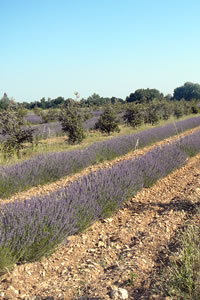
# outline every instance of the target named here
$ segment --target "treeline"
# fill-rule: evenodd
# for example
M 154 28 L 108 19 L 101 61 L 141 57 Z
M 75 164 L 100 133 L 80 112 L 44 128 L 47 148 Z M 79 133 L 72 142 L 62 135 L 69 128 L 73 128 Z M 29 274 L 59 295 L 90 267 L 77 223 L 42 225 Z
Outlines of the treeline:
M 139 103 L 135 102 L 124 104 L 124 113 L 123 118 L 126 123 L 131 126 L 136 128 L 144 124 L 149 124 L 154 125 L 158 124 L 162 120 L 168 120 L 172 116 L 178 119 L 185 116 L 192 114 L 196 114 L 200 112 L 200 110 L 195 100 L 187 101 L 183 100 L 177 101 L 169 101 L 161 99 L 155 99 L 151 101 L 144 103 Z
M 124 103 L 124 100 L 119 98 L 114 97 L 108 98 L 110 97 L 102 97 L 95 93 L 94 93 L 86 99 L 82 98 L 80 101 L 76 101 L 79 103 L 79 106 L 84 108 L 87 107 L 91 107 L 95 106 L 99 107 L 109 104 Z M 70 98 L 69 98 L 65 100 L 63 96 L 62 98 L 61 96 L 54 99 L 52 99 L 48 98 L 47 100 L 44 98 L 43 98 L 39 101 L 32 102 L 30 103 L 25 102 L 24 101 L 23 106 L 28 109 L 33 109 L 37 107 L 43 109 L 58 108 L 62 106 L 67 101 L 75 100 Z
M 89 129 L 98 130 L 109 135 L 113 132 L 120 132 L 120 123 L 136 128 L 144 124 L 156 125 L 162 120 L 168 120 L 172 114 L 178 119 L 184 115 L 196 114 L 200 111 L 195 101 L 187 101 L 183 100 L 177 101 L 169 101 L 161 99 L 153 99 L 152 101 L 141 103 L 133 102 L 119 105 L 105 105 L 103 110 L 99 110 L 101 113 L 94 123 L 94 126 Z M 33 128 L 26 123 L 25 117 L 27 110 L 22 106 L 10 101 L 6 110 L 0 110 L 0 130 L 1 134 L 4 138 L 0 148 L 5 159 L 9 158 L 15 154 L 20 158 L 21 149 L 24 149 L 25 143 L 28 142 L 32 144 L 32 149 L 34 146 L 34 134 L 35 128 Z M 80 144 L 86 136 L 86 132 L 83 126 L 83 122 L 89 118 L 94 118 L 94 111 L 89 111 L 80 107 L 77 101 L 68 99 L 60 109 L 55 109 L 51 108 L 46 110 L 36 107 L 34 109 L 34 114 L 38 114 L 46 122 L 59 121 L 63 131 L 68 137 L 67 142 L 71 144 Z
M 174 89 L 173 95 L 168 94 L 166 96 L 157 89 L 152 89 L 148 88 L 144 89 L 138 89 L 132 93 L 124 99 L 119 98 L 115 97 L 102 97 L 95 93 L 90 96 L 86 99 L 83 98 L 79 100 L 79 95 L 77 92 L 75 93 L 76 99 L 80 107 L 86 108 L 87 107 L 91 108 L 92 107 L 100 107 L 104 106 L 108 104 L 122 104 L 134 102 L 135 103 L 148 103 L 154 100 L 158 100 L 163 101 L 163 100 L 172 101 L 178 101 L 182 100 L 189 101 L 193 100 L 195 101 L 200 100 L 200 84 L 191 82 L 187 82 L 182 86 L 178 87 Z M 66 101 L 73 100 L 69 98 L 67 99 L 63 99 L 65 98 L 60 96 L 52 100 L 51 98 L 45 99 L 44 97 L 38 101 L 30 102 L 26 102 L 20 103 L 24 108 L 29 109 L 33 109 L 37 107 L 43 109 L 58 108 L 62 106 Z M 3 96 L 0 100 L 0 109 L 6 109 L 10 101 L 13 101 L 13 99 L 9 99 L 5 92 Z

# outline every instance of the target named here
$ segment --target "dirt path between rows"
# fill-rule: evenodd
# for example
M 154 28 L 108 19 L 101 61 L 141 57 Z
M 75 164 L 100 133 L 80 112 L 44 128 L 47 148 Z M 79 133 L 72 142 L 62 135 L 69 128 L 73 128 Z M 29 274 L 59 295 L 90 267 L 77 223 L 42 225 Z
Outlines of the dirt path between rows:
M 151 287 L 155 272 L 160 268 L 160 259 L 168 256 L 168 248 L 178 230 L 195 212 L 196 208 L 200 206 L 200 154 L 188 161 L 187 165 L 176 171 L 167 177 L 158 181 L 152 188 L 144 189 L 124 205 L 124 207 L 108 219 L 94 223 L 86 232 L 70 237 L 68 245 L 60 245 L 52 256 L 48 258 L 44 258 L 39 262 L 32 263 L 16 266 L 13 272 L 3 275 L 0 280 L 0 299 L 27 299 L 31 300 L 50 299 L 113 299 L 113 292 L 115 286 L 124 288 L 128 291 L 129 299 L 167 299 L 155 294 Z
M 111 161 L 108 161 L 91 166 L 88 167 L 76 174 L 69 176 L 64 177 L 57 181 L 52 183 L 40 186 L 34 187 L 26 191 L 20 192 L 7 199 L 1 199 L 0 197 L 0 203 L 4 204 L 10 202 L 12 202 L 18 200 L 23 200 L 28 199 L 35 195 L 41 195 L 41 196 L 45 194 L 51 193 L 63 187 L 68 185 L 73 181 L 77 180 L 81 177 L 88 174 L 93 171 L 93 172 L 97 172 L 99 169 L 103 168 L 107 168 L 111 167 L 118 162 L 125 160 L 133 159 L 137 156 L 139 156 L 143 155 L 152 150 L 156 147 L 162 146 L 166 144 L 171 143 L 181 138 L 200 130 L 200 126 L 195 128 L 194 128 L 184 132 L 180 134 L 166 139 L 149 146 L 145 147 L 142 149 L 138 149 L 134 150 L 123 156 L 117 158 Z

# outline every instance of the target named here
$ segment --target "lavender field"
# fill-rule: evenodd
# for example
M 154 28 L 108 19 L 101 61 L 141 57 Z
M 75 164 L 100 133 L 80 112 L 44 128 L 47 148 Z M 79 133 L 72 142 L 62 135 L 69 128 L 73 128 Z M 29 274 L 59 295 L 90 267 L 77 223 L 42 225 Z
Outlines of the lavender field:
M 135 149 L 136 145 L 141 148 L 145 146 L 156 142 L 200 125 L 200 117 L 195 117 L 164 126 L 151 129 L 134 134 L 113 138 L 109 140 L 95 143 L 81 150 L 65 151 L 38 155 L 31 159 L 22 162 L 7 166 L 0 165 L 0 197 L 4 198 L 17 192 L 22 191 L 31 187 L 55 181 L 64 176 L 70 175 L 83 169 L 91 165 L 123 155 Z
M 173 143 L 158 147 L 143 156 L 120 162 L 107 169 L 100 169 L 97 173 L 92 172 L 84 176 L 79 180 L 71 183 L 68 187 L 64 187 L 50 194 L 43 196 L 35 196 L 23 202 L 19 200 L 11 203 L 1 204 L 0 215 L 0 222 L 1 226 L 0 231 L 0 272 L 4 273 L 7 268 L 11 268 L 13 264 L 36 260 L 52 252 L 58 243 L 66 240 L 68 236 L 76 233 L 88 226 L 96 220 L 110 216 L 114 211 L 122 206 L 124 202 L 144 187 L 150 187 L 159 179 L 167 175 L 177 168 L 179 168 L 185 164 L 189 156 L 194 155 L 200 151 L 200 131 L 198 131 Z
M 31 124 L 40 124 L 44 122 L 41 116 L 39 116 L 33 113 L 28 113 L 24 118 L 24 120 Z

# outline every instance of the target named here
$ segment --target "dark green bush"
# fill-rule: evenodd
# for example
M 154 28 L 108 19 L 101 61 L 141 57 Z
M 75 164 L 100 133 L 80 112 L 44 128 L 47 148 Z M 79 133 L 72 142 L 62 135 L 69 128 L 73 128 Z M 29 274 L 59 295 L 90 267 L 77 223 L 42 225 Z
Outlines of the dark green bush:
M 62 129 L 63 131 L 68 133 L 68 139 L 69 143 L 74 144 L 78 143 L 77 144 L 82 142 L 82 141 L 85 137 L 85 133 L 82 124 L 82 120 L 81 116 L 78 111 L 78 109 L 74 103 L 72 102 L 68 102 L 61 110 L 61 111 L 59 118 L 60 122 L 61 120 Z
M 25 142 L 29 142 L 33 144 L 33 135 L 34 129 L 30 127 L 25 127 L 25 122 L 23 118 L 24 116 L 21 109 L 14 103 L 10 103 L 6 111 L 0 112 L 0 127 L 1 133 L 4 137 L 5 135 L 5 140 L 2 145 L 2 149 L 5 158 L 11 156 L 12 156 L 15 152 L 19 158 L 20 155 L 20 150 L 24 148 L 24 144 Z
M 129 125 L 135 128 L 139 126 L 141 126 L 144 121 L 144 112 L 141 106 L 142 105 L 137 104 L 133 104 L 132 106 L 127 109 L 124 115 L 124 121 Z
M 100 130 L 100 131 L 109 135 L 110 135 L 111 132 L 120 132 L 119 125 L 119 121 L 115 112 L 110 106 L 107 106 L 104 111 L 95 125 L 95 129 Z

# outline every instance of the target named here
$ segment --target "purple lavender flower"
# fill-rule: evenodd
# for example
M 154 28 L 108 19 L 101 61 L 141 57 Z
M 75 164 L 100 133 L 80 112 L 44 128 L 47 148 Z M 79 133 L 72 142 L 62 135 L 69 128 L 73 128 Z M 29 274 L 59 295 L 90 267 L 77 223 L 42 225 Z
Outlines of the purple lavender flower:
M 18 201 L 0 206 L 0 254 L 0 272 L 4 272 L 7 262 L 4 258 L 9 256 L 12 263 L 30 261 L 38 259 L 44 255 L 52 252 L 56 245 L 67 238 L 70 235 L 76 233 L 86 227 L 97 219 L 107 217 L 115 210 L 121 207 L 126 200 L 138 192 L 143 187 L 147 187 L 153 184 L 156 180 L 165 176 L 175 169 L 182 166 L 186 162 L 187 156 L 183 149 L 180 145 L 180 141 L 162 147 L 158 147 L 141 157 L 120 162 L 107 169 L 105 168 L 101 169 L 95 173 L 93 172 L 80 178 L 79 180 L 72 182 L 69 186 L 61 188 L 55 192 L 44 196 L 37 195 L 29 199 L 24 202 Z M 181 143 L 183 145 L 185 141 L 190 142 L 195 141 L 191 135 L 190 140 L 182 138 Z M 200 137 L 200 132 L 195 135 L 195 139 Z M 200 142 L 198 148 L 200 152 Z
M 118 156 L 126 154 L 130 151 L 134 151 L 136 144 L 138 144 L 138 147 L 143 147 L 147 145 L 171 136 L 175 134 L 179 131 L 185 130 L 200 125 L 200 116 L 182 121 L 176 123 L 176 127 L 174 124 L 169 124 L 165 126 L 154 128 L 135 134 L 117 137 L 109 140 L 95 143 L 84 149 L 62 152 L 49 153 L 45 155 L 38 155 L 31 159 L 15 164 L 8 166 L 0 166 L 0 197 L 6 197 L 11 194 L 28 188 L 34 186 L 57 180 L 62 177 L 75 173 L 89 166 L 102 161 L 112 159 Z M 196 139 L 197 141 L 199 133 L 196 133 Z

